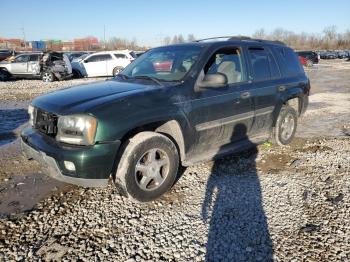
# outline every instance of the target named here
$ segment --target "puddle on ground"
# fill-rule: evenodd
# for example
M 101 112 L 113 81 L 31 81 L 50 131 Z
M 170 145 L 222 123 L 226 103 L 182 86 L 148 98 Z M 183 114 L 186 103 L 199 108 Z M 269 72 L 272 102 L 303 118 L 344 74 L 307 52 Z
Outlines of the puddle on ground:
M 0 109 L 0 146 L 11 142 L 17 139 L 17 136 L 16 131 L 20 126 L 28 121 L 29 117 L 26 109 Z

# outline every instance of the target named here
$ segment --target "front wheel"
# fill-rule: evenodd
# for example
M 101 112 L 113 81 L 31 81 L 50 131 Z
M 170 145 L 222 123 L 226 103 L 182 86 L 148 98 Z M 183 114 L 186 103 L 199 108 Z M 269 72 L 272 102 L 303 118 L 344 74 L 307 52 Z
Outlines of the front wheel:
M 289 144 L 293 139 L 295 135 L 297 127 L 297 119 L 298 117 L 296 112 L 294 108 L 284 105 L 286 106 L 283 106 L 277 118 L 276 123 L 274 128 L 273 126 L 272 137 L 272 141 L 281 146 L 283 146 Z
M 129 197 L 138 201 L 143 202 L 151 201 L 159 197 L 169 190 L 173 185 L 177 175 L 179 164 L 179 158 L 177 149 L 173 142 L 166 136 L 153 132 L 141 132 L 129 140 L 121 157 L 115 177 L 116 187 L 121 186 L 125 194 Z
M 10 75 L 7 71 L 3 70 L 0 70 L 0 81 L 6 81 L 10 79 Z
M 42 76 L 42 80 L 45 82 L 53 82 L 54 80 L 54 75 L 53 73 L 49 71 L 45 71 Z

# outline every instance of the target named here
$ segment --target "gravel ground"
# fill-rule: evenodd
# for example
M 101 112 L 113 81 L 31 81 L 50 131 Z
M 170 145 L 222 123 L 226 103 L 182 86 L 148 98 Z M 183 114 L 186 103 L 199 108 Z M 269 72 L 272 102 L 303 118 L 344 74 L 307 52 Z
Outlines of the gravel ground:
M 231 261 L 265 261 L 273 259 L 277 261 L 331 261 L 350 260 L 350 205 L 349 196 L 350 176 L 350 147 L 348 138 L 328 139 L 309 141 L 297 139 L 292 146 L 284 148 L 260 146 L 259 153 L 249 152 L 239 156 L 231 156 L 221 160 L 188 168 L 173 190 L 161 199 L 152 203 L 144 204 L 134 203 L 116 194 L 112 186 L 106 189 L 73 189 L 46 199 L 29 212 L 10 216 L 2 220 L 0 226 L 0 247 L 4 259 L 26 260 L 49 259 L 77 260 L 144 261 L 172 260 L 185 261 L 202 261 L 206 258 L 210 261 L 226 260 Z
M 38 165 L 23 158 L 19 154 L 17 135 L 21 127 L 24 113 L 14 121 L 10 120 L 27 106 L 28 100 L 39 94 L 69 85 L 101 79 L 84 79 L 53 83 L 48 85 L 34 80 L 0 83 L 0 110 L 11 110 L 3 113 L 0 121 L 6 141 L 0 147 L 0 260 L 51 261 L 91 260 L 116 261 L 322 261 L 350 261 L 350 118 L 349 113 L 350 63 L 329 61 L 308 70 L 312 85 L 309 110 L 299 123 L 297 137 L 291 145 L 283 148 L 264 144 L 253 150 L 219 160 L 187 168 L 170 192 L 157 201 L 144 204 L 135 203 L 118 195 L 112 185 L 104 189 L 87 189 L 56 183 L 42 174 Z M 32 85 L 33 90 L 26 95 L 23 91 L 28 89 L 24 85 Z

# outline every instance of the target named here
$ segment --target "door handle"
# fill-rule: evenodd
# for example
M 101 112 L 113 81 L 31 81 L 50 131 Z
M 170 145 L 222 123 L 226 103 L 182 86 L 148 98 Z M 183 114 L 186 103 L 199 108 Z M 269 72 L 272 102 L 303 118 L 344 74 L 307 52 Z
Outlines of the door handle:
M 282 92 L 286 90 L 286 86 L 282 85 L 283 86 L 278 86 L 278 91 Z
M 251 93 L 250 95 L 250 92 L 244 92 L 241 94 L 241 98 L 245 99 L 250 97 Z

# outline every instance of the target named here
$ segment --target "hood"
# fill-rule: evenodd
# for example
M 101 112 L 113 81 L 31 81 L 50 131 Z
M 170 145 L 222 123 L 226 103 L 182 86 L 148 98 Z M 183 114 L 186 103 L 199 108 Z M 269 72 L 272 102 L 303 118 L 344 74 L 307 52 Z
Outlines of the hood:
M 116 100 L 134 93 L 142 92 L 148 89 L 153 89 L 155 86 L 124 82 L 120 82 L 113 80 L 99 82 L 71 87 L 66 89 L 60 90 L 38 97 L 33 100 L 32 104 L 37 107 L 44 109 L 45 111 L 61 115 L 86 112 L 93 107 Z

